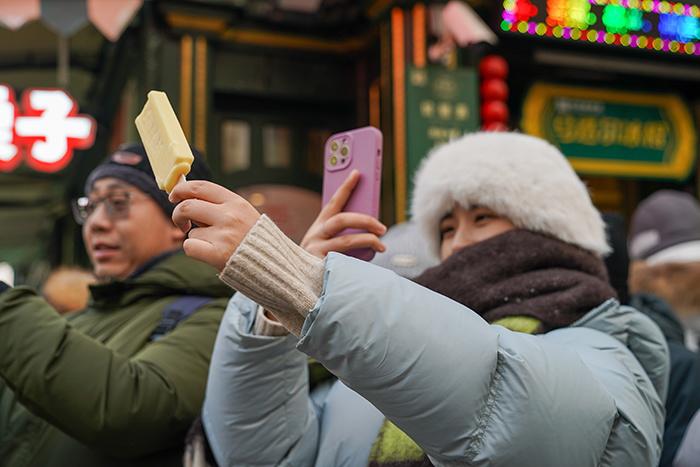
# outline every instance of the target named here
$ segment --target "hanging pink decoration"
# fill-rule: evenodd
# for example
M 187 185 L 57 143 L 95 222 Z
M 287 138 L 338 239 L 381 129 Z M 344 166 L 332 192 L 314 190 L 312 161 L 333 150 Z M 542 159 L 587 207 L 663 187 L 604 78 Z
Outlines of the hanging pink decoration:
M 26 23 L 39 18 L 41 14 L 40 4 L 40 0 L 2 0 L 0 3 L 0 23 L 8 28 L 12 30 L 16 30 L 20 28 Z
M 110 41 L 116 42 L 142 5 L 143 0 L 122 0 L 118 1 L 110 0 L 87 0 L 86 4 L 88 17 L 94 26 Z

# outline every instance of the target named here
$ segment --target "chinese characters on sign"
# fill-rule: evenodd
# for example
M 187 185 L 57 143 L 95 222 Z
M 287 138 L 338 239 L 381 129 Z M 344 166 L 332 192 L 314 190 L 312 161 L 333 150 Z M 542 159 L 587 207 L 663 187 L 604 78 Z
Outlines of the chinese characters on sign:
M 561 149 L 578 172 L 585 174 L 659 178 L 683 180 L 689 175 L 695 156 L 696 134 L 690 112 L 679 96 L 668 94 L 637 93 L 615 90 L 595 89 L 537 83 L 530 89 L 524 105 L 522 126 L 525 132 L 547 139 Z
M 0 86 L 0 170 L 2 170 L 3 164 L 7 164 L 15 159 L 17 154 L 17 149 L 13 144 L 13 128 L 16 112 L 16 108 L 11 98 L 11 93 L 10 89 L 4 86 Z
M 448 70 L 440 67 L 429 67 L 423 68 L 407 67 L 406 98 L 407 146 L 407 186 L 411 186 L 410 182 L 421 161 L 433 147 L 459 137 L 466 132 L 477 130 L 479 125 L 478 84 L 476 73 L 471 69 Z
M 634 148 L 658 150 L 663 150 L 669 139 L 669 127 L 662 121 L 644 121 L 637 119 L 628 120 L 612 117 L 604 117 L 565 115 L 557 115 L 551 123 L 557 138 L 564 144 L 600 145 L 606 147 L 617 145 L 629 148 Z
M 24 157 L 27 164 L 34 169 L 43 172 L 55 172 L 66 167 L 72 158 L 74 149 L 84 149 L 93 145 L 95 134 L 95 122 L 90 116 L 78 115 L 78 105 L 65 91 L 58 89 L 29 89 L 22 94 L 22 113 L 17 106 L 13 90 L 7 86 L 0 84 L 0 172 L 9 172 L 16 168 Z

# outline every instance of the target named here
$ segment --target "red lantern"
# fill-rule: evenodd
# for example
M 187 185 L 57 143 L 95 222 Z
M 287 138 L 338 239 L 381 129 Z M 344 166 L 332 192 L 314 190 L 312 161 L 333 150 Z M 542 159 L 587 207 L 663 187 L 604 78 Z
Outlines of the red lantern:
M 509 91 L 506 82 L 501 79 L 492 78 L 484 81 L 483 82 L 480 89 L 482 101 L 489 101 L 493 100 L 506 101 L 508 98 L 508 93 Z
M 485 124 L 496 122 L 506 123 L 509 118 L 509 110 L 506 104 L 502 101 L 488 101 L 482 105 L 481 111 L 482 121 Z
M 492 78 L 503 79 L 507 78 L 509 67 L 505 59 L 497 55 L 489 55 L 482 59 L 479 67 L 481 76 L 484 80 Z
M 501 122 L 491 122 L 482 126 L 482 130 L 489 132 L 505 132 L 509 130 L 508 126 L 505 123 Z
M 509 114 L 509 110 L 506 102 L 509 94 L 508 86 L 505 80 L 508 74 L 508 64 L 501 56 L 495 55 L 490 55 L 482 59 L 479 68 L 481 76 L 481 83 L 480 90 L 482 106 L 481 111 L 482 128 L 487 131 L 506 131 L 508 128 Z

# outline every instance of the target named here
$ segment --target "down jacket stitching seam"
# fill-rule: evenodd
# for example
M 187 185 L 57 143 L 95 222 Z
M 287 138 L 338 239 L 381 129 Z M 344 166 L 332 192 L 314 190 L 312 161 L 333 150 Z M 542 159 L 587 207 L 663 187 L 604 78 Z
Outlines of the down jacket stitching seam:
M 608 455 L 610 446 L 614 442 L 613 437 L 613 433 L 617 428 L 621 420 L 621 416 L 620 411 L 616 409 L 615 417 L 608 433 L 608 438 L 605 446 L 601 452 L 600 456 L 598 460 L 597 466 L 600 467 L 604 466 Z
M 489 393 L 484 407 L 478 417 L 476 433 L 472 436 L 472 440 L 465 453 L 469 463 L 472 463 L 482 446 L 486 433 L 486 428 L 491 420 L 491 417 L 499 395 L 501 383 L 503 380 L 502 368 L 503 358 L 498 350 L 496 366 L 489 387 Z

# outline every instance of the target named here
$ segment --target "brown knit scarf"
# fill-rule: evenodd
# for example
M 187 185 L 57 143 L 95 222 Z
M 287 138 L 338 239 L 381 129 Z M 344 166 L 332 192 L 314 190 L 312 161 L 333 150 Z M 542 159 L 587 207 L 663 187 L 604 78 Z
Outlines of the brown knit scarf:
M 609 285 L 606 269 L 602 260 L 586 250 L 547 236 L 526 230 L 515 229 L 466 248 L 454 254 L 439 265 L 426 271 L 414 280 L 420 284 L 467 306 L 489 322 L 512 316 L 527 316 L 535 318 L 541 322 L 539 334 L 570 325 L 592 309 L 610 298 L 617 297 L 614 289 Z

